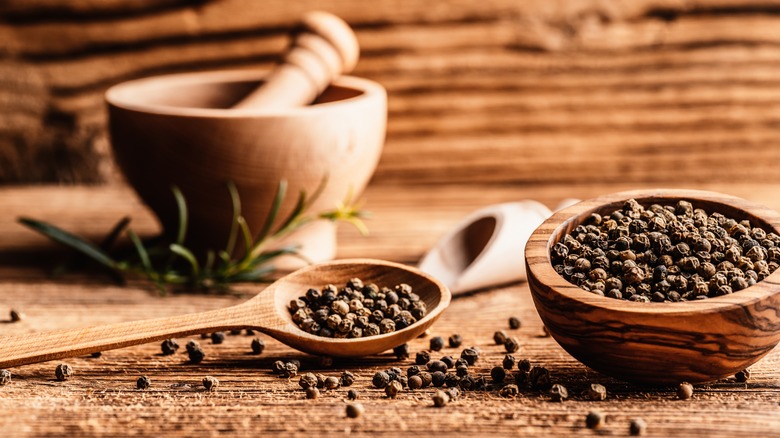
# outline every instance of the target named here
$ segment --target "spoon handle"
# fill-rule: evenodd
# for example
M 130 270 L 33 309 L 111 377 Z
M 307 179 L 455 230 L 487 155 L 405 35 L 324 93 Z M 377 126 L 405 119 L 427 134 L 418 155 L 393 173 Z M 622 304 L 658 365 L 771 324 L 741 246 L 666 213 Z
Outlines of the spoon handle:
M 253 307 L 244 305 L 239 305 L 233 307 L 186 315 L 120 323 L 91 327 L 41 332 L 0 338 L 0 368 L 41 362 L 68 357 L 77 356 L 188 335 L 243 328 L 252 326 Z

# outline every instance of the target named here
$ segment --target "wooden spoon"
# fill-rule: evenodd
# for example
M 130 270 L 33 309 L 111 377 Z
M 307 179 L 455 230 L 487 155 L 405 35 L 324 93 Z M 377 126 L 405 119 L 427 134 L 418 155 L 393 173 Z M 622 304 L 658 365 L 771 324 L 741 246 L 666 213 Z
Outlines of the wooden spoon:
M 755 285 L 728 295 L 686 302 L 642 303 L 603 297 L 583 290 L 566 280 L 553 269 L 550 258 L 550 248 L 595 212 L 604 214 L 620 208 L 626 200 L 634 198 L 644 206 L 652 204 L 672 205 L 682 199 L 710 213 L 718 212 L 738 220 L 746 219 L 768 232 L 780 233 L 780 214 L 770 209 L 736 197 L 710 192 L 687 190 L 646 190 L 613 194 L 580 203 L 555 213 L 535 231 L 526 247 L 526 260 L 529 284 L 536 308 L 552 337 L 568 352 L 587 366 L 614 377 L 640 383 L 669 384 L 712 381 L 733 375 L 758 361 L 780 342 L 780 268 Z
M 9 367 L 75 356 L 190 335 L 237 329 L 251 329 L 261 331 L 296 349 L 313 354 L 343 357 L 351 357 L 375 354 L 393 348 L 419 336 L 437 319 L 450 303 L 450 291 L 436 279 L 411 267 L 386 261 L 363 259 L 353 259 L 308 266 L 279 279 L 247 302 L 228 308 L 187 315 L 76 329 L 60 330 L 0 338 L 0 367 Z M 402 283 L 408 283 L 426 304 L 428 311 L 426 316 L 411 326 L 391 333 L 368 337 L 349 339 L 326 338 L 306 333 L 293 323 L 287 306 L 290 301 L 304 294 L 310 288 L 321 288 L 328 284 L 342 285 L 355 276 L 366 282 L 389 287 Z

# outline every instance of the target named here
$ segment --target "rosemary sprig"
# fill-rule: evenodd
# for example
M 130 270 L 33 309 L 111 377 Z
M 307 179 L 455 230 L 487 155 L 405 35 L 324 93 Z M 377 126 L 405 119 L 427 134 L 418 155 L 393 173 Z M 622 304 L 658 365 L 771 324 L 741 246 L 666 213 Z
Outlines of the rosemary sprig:
M 309 213 L 310 208 L 322 193 L 326 183 L 325 179 L 310 196 L 302 190 L 291 213 L 275 226 L 282 205 L 287 195 L 287 182 L 282 180 L 279 184 L 269 212 L 259 233 L 254 237 L 241 211 L 241 201 L 236 186 L 231 182 L 227 184 L 232 208 L 232 220 L 230 232 L 224 249 L 217 251 L 208 251 L 203 259 L 199 259 L 185 244 L 188 222 L 188 213 L 186 199 L 177 187 L 172 188 L 178 211 L 179 220 L 174 242 L 165 241 L 158 236 L 144 243 L 129 226 L 130 220 L 125 218 L 118 222 L 104 240 L 102 245 L 98 246 L 84 238 L 45 222 L 25 217 L 19 218 L 20 223 L 79 253 L 85 259 L 91 260 L 110 272 L 116 278 L 122 279 L 126 276 L 141 277 L 153 282 L 163 294 L 173 285 L 183 285 L 202 290 L 226 290 L 232 282 L 265 282 L 275 271 L 272 262 L 282 256 L 288 255 L 303 258 L 297 245 L 278 247 L 273 244 L 312 221 L 320 219 L 351 223 L 365 236 L 367 230 L 362 220 L 368 215 L 353 203 L 351 190 L 345 201 L 338 203 L 335 209 L 314 214 Z M 115 254 L 110 248 L 124 231 L 133 247 L 133 253 Z M 245 250 L 239 258 L 232 255 L 240 238 L 243 242 Z

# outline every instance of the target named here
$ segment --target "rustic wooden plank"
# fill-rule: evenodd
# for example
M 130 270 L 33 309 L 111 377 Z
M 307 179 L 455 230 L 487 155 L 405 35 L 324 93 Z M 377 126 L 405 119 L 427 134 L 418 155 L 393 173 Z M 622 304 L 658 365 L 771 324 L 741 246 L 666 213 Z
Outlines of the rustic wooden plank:
M 520 316 L 524 325 L 516 333 L 523 346 L 518 356 L 549 367 L 555 380 L 568 385 L 573 399 L 564 403 L 551 403 L 546 396 L 528 390 L 517 399 L 503 399 L 493 394 L 471 393 L 443 410 L 428 408 L 431 389 L 402 394 L 395 402 L 385 399 L 383 391 L 370 388 L 372 372 L 392 366 L 409 366 L 412 361 L 396 362 L 386 355 L 350 362 L 336 361 L 332 368 L 320 367 L 315 358 L 300 354 L 268 338 L 266 351 L 259 357 L 248 355 L 250 336 L 229 336 L 223 345 L 201 341 L 208 358 L 199 365 L 186 364 L 186 355 L 160 356 L 157 344 L 106 352 L 101 359 L 75 358 L 67 361 L 76 369 L 75 377 L 66 382 L 53 381 L 54 362 L 15 368 L 13 384 L 0 388 L 0 407 L 15 414 L 0 418 L 0 433 L 6 436 L 75 435 L 162 434 L 178 436 L 218 433 L 255 436 L 266 431 L 301 436 L 342 433 L 360 436 L 396 436 L 401 433 L 478 435 L 482 434 L 566 436 L 584 433 L 584 415 L 593 408 L 609 414 L 601 434 L 627 435 L 629 419 L 642 416 L 649 424 L 647 436 L 772 436 L 780 425 L 780 350 L 776 350 L 752 368 L 753 376 L 746 385 L 729 380 L 698 386 L 693 400 L 676 402 L 673 388 L 641 388 L 608 378 L 582 367 L 543 333 L 525 284 L 456 299 L 431 332 L 436 335 L 463 334 L 466 345 L 478 345 L 484 353 L 475 369 L 484 374 L 503 357 L 503 349 L 492 344 L 492 331 L 504 329 L 508 315 Z M 365 196 L 367 205 L 375 213 L 369 238 L 361 238 L 347 227 L 340 232 L 342 256 L 364 255 L 414 262 L 422 246 L 429 244 L 464 214 L 488 203 L 526 198 L 538 199 L 550 205 L 568 196 L 586 197 L 639 186 L 602 184 L 526 186 L 472 184 L 457 186 L 371 186 Z M 239 302 L 242 298 L 181 293 L 162 298 L 139 282 L 120 288 L 98 277 L 72 274 L 54 282 L 42 275 L 47 264 L 40 261 L 6 265 L 0 271 L 0 315 L 10 307 L 23 309 L 28 317 L 19 324 L 3 324 L 2 334 L 20 334 L 49 328 L 70 327 L 172 315 L 221 307 Z M 118 217 L 130 213 L 141 234 L 154 233 L 156 224 L 125 186 L 59 188 L 44 187 L 0 188 L 0 202 L 6 213 L 0 216 L 0 255 L 29 250 L 40 257 L 52 253 L 52 245 L 14 224 L 12 217 L 23 213 L 47 219 L 98 238 Z M 344 418 L 345 389 L 326 392 L 318 401 L 305 401 L 296 381 L 280 379 L 270 373 L 271 362 L 279 358 L 300 358 L 306 370 L 336 375 L 345 368 L 357 373 L 356 388 L 367 411 L 362 418 L 350 422 Z M 707 184 L 694 187 L 725 191 L 780 208 L 776 184 Z M 605 402 L 585 401 L 579 394 L 591 381 L 606 385 L 610 395 Z M 222 385 L 214 394 L 200 390 L 199 382 L 205 374 L 218 377 Z M 151 390 L 135 390 L 135 379 L 142 374 L 152 378 Z M 429 339 L 418 339 L 411 344 L 413 352 L 426 348 Z M 238 290 L 252 295 L 260 288 L 244 285 Z M 458 350 L 445 348 L 441 354 L 458 354 Z

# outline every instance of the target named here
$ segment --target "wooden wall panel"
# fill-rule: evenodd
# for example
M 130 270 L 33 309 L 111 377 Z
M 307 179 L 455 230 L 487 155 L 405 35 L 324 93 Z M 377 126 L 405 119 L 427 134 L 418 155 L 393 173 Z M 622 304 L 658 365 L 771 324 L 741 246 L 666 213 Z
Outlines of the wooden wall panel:
M 319 8 L 340 14 L 356 28 L 364 53 L 356 73 L 386 85 L 390 98 L 388 140 L 374 182 L 419 184 L 459 182 L 533 183 L 709 181 L 751 180 L 780 181 L 776 166 L 780 153 L 780 1 L 699 0 L 569 1 L 461 0 L 435 3 L 409 0 L 319 0 L 222 0 L 200 1 L 168 0 L 6 0 L 0 7 L 0 182 L 98 182 L 119 180 L 106 139 L 102 94 L 109 85 L 129 79 L 161 73 L 226 68 L 267 68 L 286 45 L 286 32 L 303 11 Z

